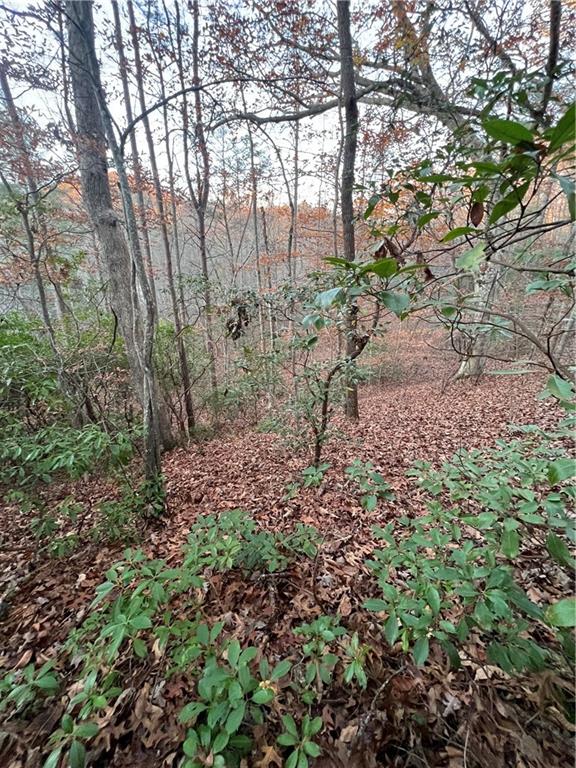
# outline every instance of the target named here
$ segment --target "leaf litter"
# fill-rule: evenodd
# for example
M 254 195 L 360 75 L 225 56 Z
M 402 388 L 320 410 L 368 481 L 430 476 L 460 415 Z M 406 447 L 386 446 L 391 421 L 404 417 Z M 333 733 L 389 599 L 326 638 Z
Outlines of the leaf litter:
M 336 683 L 329 700 L 321 701 L 324 724 L 318 767 L 439 766 L 454 768 L 513 766 L 531 768 L 567 765 L 572 752 L 572 727 L 554 701 L 559 689 L 574 693 L 570 681 L 557 680 L 552 673 L 513 678 L 487 663 L 482 642 L 471 639 L 462 669 L 454 673 L 434 645 L 426 668 L 416 668 L 406 656 L 383 641 L 376 617 L 361 608 L 370 591 L 371 578 L 364 564 L 375 544 L 371 526 L 385 524 L 399 515 L 418 516 L 425 511 L 423 495 L 404 474 L 414 460 L 424 459 L 438 466 L 461 448 L 484 447 L 509 434 L 508 423 L 552 426 L 559 416 L 550 403 L 535 399 L 543 384 L 539 377 L 486 377 L 479 382 L 443 383 L 437 371 L 427 366 L 402 384 L 366 386 L 361 392 L 361 420 L 357 425 L 335 418 L 335 433 L 324 450 L 329 467 L 320 488 L 303 488 L 291 499 L 284 490 L 311 461 L 305 452 L 292 452 L 279 436 L 245 429 L 169 453 L 164 459 L 170 513 L 164 526 L 149 526 L 140 543 L 148 555 L 175 562 L 197 517 L 242 507 L 267 531 L 290 532 L 298 522 L 318 528 L 321 538 L 316 558 L 290 564 L 281 573 L 211 573 L 201 612 L 209 622 L 223 621 L 226 633 L 258 648 L 273 662 L 288 657 L 299 663 L 301 646 L 290 629 L 324 614 L 337 613 L 350 632 L 357 631 L 371 648 L 366 662 L 369 683 L 365 692 Z M 0 594 L 6 594 L 7 610 L 0 617 L 0 673 L 56 658 L 69 631 L 80 624 L 107 567 L 121 557 L 121 547 L 89 542 L 63 559 L 39 559 L 26 516 L 10 504 L 3 509 Z M 178 766 L 184 730 L 177 717 L 193 683 L 184 673 L 166 679 L 163 655 L 156 645 L 147 660 L 128 673 L 122 694 L 99 716 L 100 732 L 90 747 L 91 766 Z M 63 697 L 31 720 L 11 720 L 0 728 L 0 763 L 11 768 L 40 766 L 48 735 L 57 726 L 67 699 Z M 356 458 L 371 462 L 392 487 L 396 499 L 380 503 L 375 512 L 367 513 L 344 480 L 344 469 Z M 265 726 L 256 726 L 254 755 L 244 764 L 258 768 L 282 765 L 282 757 Z M 53 488 L 54 499 L 73 495 L 93 500 L 111 498 L 116 490 L 101 479 Z M 536 593 L 539 585 L 527 584 Z

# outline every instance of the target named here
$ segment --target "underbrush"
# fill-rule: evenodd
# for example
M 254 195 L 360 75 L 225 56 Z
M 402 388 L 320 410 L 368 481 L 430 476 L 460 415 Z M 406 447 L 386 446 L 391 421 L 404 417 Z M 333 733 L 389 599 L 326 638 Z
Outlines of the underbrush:
M 373 552 L 357 561 L 358 572 L 343 601 L 337 574 L 355 553 L 354 546 L 336 561 L 333 573 L 321 568 L 329 538 L 302 524 L 285 534 L 266 530 L 240 509 L 198 518 L 180 552 L 166 560 L 153 558 L 140 549 L 130 549 L 107 571 L 88 610 L 83 611 L 64 645 L 9 673 L 0 682 L 0 707 L 6 720 L 25 728 L 49 711 L 53 723 L 41 750 L 48 768 L 104 766 L 114 759 L 116 722 L 134 709 L 162 739 L 172 764 L 184 768 L 243 766 L 260 749 L 278 765 L 305 768 L 320 754 L 337 748 L 361 755 L 367 748 L 392 765 L 405 739 L 434 755 L 448 737 L 439 727 L 440 715 L 416 710 L 404 719 L 406 690 L 434 673 L 452 686 L 446 712 L 466 711 L 470 693 L 454 694 L 456 680 L 470 688 L 470 670 L 495 696 L 531 685 L 539 690 L 539 720 L 551 717 L 555 728 L 574 719 L 574 698 L 568 683 L 574 672 L 575 599 L 572 594 L 576 532 L 573 508 L 575 464 L 569 453 L 574 418 L 568 418 L 551 431 L 532 426 L 514 429 L 515 440 L 499 441 L 490 449 L 462 451 L 438 468 L 418 461 L 410 472 L 412 490 L 426 506 L 427 514 L 414 518 L 402 514 L 385 526 L 375 526 Z M 367 516 L 394 498 L 386 481 L 371 463 L 357 459 L 344 471 L 344 488 L 357 499 Z M 315 489 L 333 479 L 328 463 L 307 468 L 288 491 L 293 500 L 303 487 Z M 348 722 L 333 719 L 339 705 L 357 722 L 352 736 L 344 738 Z M 448 738 L 466 754 L 471 725 Z M 393 721 L 398 734 L 390 741 L 389 730 L 369 730 Z M 137 526 L 144 513 L 131 498 Z M 468 754 L 469 766 L 484 765 Z

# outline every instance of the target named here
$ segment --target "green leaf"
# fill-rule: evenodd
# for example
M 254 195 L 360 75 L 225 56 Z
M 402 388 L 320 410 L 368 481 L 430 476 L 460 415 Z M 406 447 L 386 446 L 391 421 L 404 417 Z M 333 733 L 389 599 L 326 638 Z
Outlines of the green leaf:
M 278 736 L 277 741 L 280 745 L 285 746 L 292 746 L 300 742 L 298 736 L 288 733 L 283 733 Z
M 313 742 L 306 742 L 303 744 L 303 748 L 306 753 L 307 754 L 312 757 L 315 758 L 319 757 L 321 753 L 321 749 L 318 745 Z
M 81 742 L 75 740 L 71 743 L 68 757 L 70 768 L 84 768 L 86 755 L 86 750 L 84 746 Z
M 334 266 L 349 269 L 354 269 L 357 265 L 353 262 L 347 261 L 347 260 L 335 257 L 325 257 L 324 261 Z
M 297 768 L 300 755 L 300 749 L 295 749 L 288 757 L 285 763 L 286 768 Z
M 551 605 L 546 609 L 545 616 L 546 621 L 552 626 L 558 627 L 571 628 L 576 627 L 576 597 L 567 597 Z
M 389 604 L 385 601 L 381 599 L 375 598 L 366 600 L 363 604 L 363 607 L 367 610 L 375 612 L 379 612 L 388 610 Z
M 148 653 L 148 649 L 146 643 L 142 639 L 136 638 L 132 641 L 133 648 L 135 653 L 137 657 L 141 658 L 145 658 Z
M 62 729 L 65 733 L 70 734 L 73 732 L 74 726 L 74 721 L 72 717 L 68 714 L 64 714 L 62 717 L 61 724 Z
M 276 681 L 290 672 L 292 665 L 288 659 L 284 659 L 275 666 L 273 670 L 270 678 L 272 681 Z
M 200 713 L 204 712 L 207 708 L 206 704 L 198 701 L 193 701 L 184 706 L 179 715 L 178 719 L 180 723 L 186 723 L 197 717 Z
M 560 400 L 570 401 L 573 398 L 574 394 L 573 386 L 571 382 L 564 379 L 557 375 L 551 375 L 547 381 L 545 393 L 553 396 Z
M 412 652 L 415 662 L 417 666 L 422 666 L 426 661 L 429 655 L 429 641 L 427 637 L 423 637 L 418 639 L 414 645 Z
M 455 261 L 456 267 L 467 271 L 477 271 L 484 260 L 485 262 L 485 246 L 483 243 L 479 243 L 468 251 L 458 256 Z
M 453 229 L 448 232 L 440 241 L 446 243 L 467 234 L 478 233 L 480 230 L 474 227 L 468 226 L 462 226 Z
M 298 737 L 298 729 L 294 719 L 290 714 L 287 714 L 282 716 L 281 720 L 283 725 L 287 732 L 292 734 Z
M 476 604 L 473 615 L 475 620 L 482 629 L 489 630 L 492 628 L 493 617 L 491 612 L 484 601 L 482 600 Z
M 235 639 L 230 642 L 227 649 L 227 659 L 229 663 L 233 668 L 237 667 L 241 649 L 239 641 Z
M 501 541 L 501 551 L 509 558 L 516 558 L 519 553 L 519 546 L 520 542 L 518 532 L 515 530 L 504 530 Z
M 492 224 L 512 211 L 521 203 L 529 187 L 531 182 L 528 181 L 515 188 L 495 205 L 489 217 L 489 224 Z
M 149 616 L 145 614 L 141 614 L 130 619 L 130 624 L 133 628 L 138 630 L 145 629 L 152 627 L 152 622 Z
M 82 723 L 75 729 L 74 733 L 76 737 L 83 739 L 91 739 L 99 733 L 100 728 L 98 724 L 90 722 L 85 722 L 87 723 Z
M 381 194 L 375 194 L 371 196 L 368 202 L 367 208 L 364 212 L 363 216 L 365 220 L 369 218 L 376 206 L 381 200 Z
M 217 735 L 212 744 L 212 748 L 211 750 L 213 754 L 217 754 L 222 752 L 228 744 L 229 738 L 229 734 L 223 730 Z
M 225 729 L 229 734 L 233 734 L 239 729 L 245 714 L 246 705 L 244 701 L 241 701 L 237 707 L 231 711 L 226 721 Z
M 57 678 L 53 674 L 48 674 L 41 677 L 36 681 L 36 685 L 43 690 L 47 690 L 54 691 L 58 689 L 59 685 Z
M 58 764 L 59 764 L 62 748 L 60 747 L 51 752 L 45 762 L 43 768 L 57 768 Z
M 343 288 L 337 287 L 325 291 L 318 294 L 315 301 L 316 305 L 325 310 L 329 308 L 340 299 L 343 294 Z
M 189 730 L 186 739 L 183 744 L 183 750 L 185 755 L 189 757 L 194 757 L 197 752 L 199 744 L 199 740 L 198 736 L 194 730 Z
M 554 560 L 561 565 L 568 567 L 573 567 L 574 564 L 574 560 L 566 543 L 554 533 L 549 533 L 546 540 L 546 548 Z
M 387 642 L 392 646 L 394 645 L 398 637 L 399 633 L 399 627 L 397 618 L 395 614 L 392 614 L 387 620 L 384 626 L 384 632 Z
M 439 613 L 441 605 L 441 600 L 440 595 L 438 591 L 434 586 L 430 585 L 426 591 L 426 598 L 429 605 L 432 609 L 434 615 L 437 615 Z
M 483 121 L 483 127 L 486 133 L 493 138 L 508 144 L 516 145 L 522 143 L 533 143 L 533 135 L 531 131 L 523 125 L 515 121 L 497 118 L 492 118 Z
M 548 465 L 547 476 L 551 486 L 553 486 L 576 475 L 576 460 L 569 458 L 554 460 Z
M 570 105 L 565 113 L 552 130 L 550 136 L 550 143 L 547 152 L 552 153 L 566 143 L 570 141 L 574 142 L 576 134 L 576 101 Z
M 257 704 L 265 704 L 269 703 L 273 700 L 275 695 L 273 690 L 269 688 L 258 688 L 252 696 L 252 700 Z
M 417 222 L 417 226 L 420 228 L 424 227 L 426 224 L 440 216 L 440 211 L 433 211 L 423 215 L 418 218 Z
M 398 266 L 397 261 L 393 258 L 387 258 L 364 265 L 361 270 L 361 274 L 369 273 L 373 273 L 382 278 L 388 278 L 395 274 L 398 270 Z
M 367 494 L 362 497 L 361 502 L 363 508 L 368 512 L 373 512 L 377 508 L 378 500 L 377 496 L 373 494 Z
M 382 291 L 377 295 L 380 301 L 386 308 L 390 310 L 399 317 L 403 315 L 409 307 L 410 301 L 409 294 L 389 291 Z

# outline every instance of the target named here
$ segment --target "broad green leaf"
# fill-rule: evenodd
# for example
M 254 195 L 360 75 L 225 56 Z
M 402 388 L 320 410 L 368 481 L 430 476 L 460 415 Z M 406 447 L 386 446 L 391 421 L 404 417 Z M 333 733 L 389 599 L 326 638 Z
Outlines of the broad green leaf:
M 212 744 L 212 753 L 215 755 L 223 751 L 227 745 L 229 740 L 229 735 L 224 729 L 215 738 Z
M 290 714 L 287 714 L 282 716 L 281 720 L 283 725 L 287 732 L 292 734 L 298 737 L 298 729 L 296 723 L 294 719 Z
M 492 224 L 512 211 L 521 203 L 529 187 L 531 182 L 527 181 L 514 189 L 494 206 L 489 217 L 489 224 Z
M 468 251 L 456 258 L 455 263 L 456 267 L 468 271 L 474 271 L 478 270 L 480 265 L 485 259 L 485 246 L 483 243 L 479 243 Z
M 398 266 L 397 262 L 393 257 L 384 259 L 369 263 L 363 266 L 361 270 L 361 274 L 368 273 L 373 273 L 382 278 L 388 278 L 395 274 L 398 270 Z
M 384 632 L 386 639 L 391 646 L 394 645 L 399 635 L 399 629 L 398 620 L 395 614 L 392 614 L 385 623 L 384 628 Z
M 403 315 L 409 307 L 410 299 L 406 293 L 402 293 L 389 291 L 382 291 L 377 295 L 383 305 L 399 317 Z
M 441 605 L 441 600 L 440 595 L 438 591 L 434 586 L 430 585 L 426 591 L 426 598 L 429 605 L 432 609 L 434 615 L 437 615 L 439 613 Z
M 428 213 L 424 214 L 418 218 L 417 223 L 417 227 L 422 228 L 431 221 L 437 218 L 441 215 L 441 211 L 433 211 Z
M 97 723 L 89 722 L 85 722 L 87 723 L 82 723 L 76 727 L 75 732 L 75 736 L 81 739 L 91 739 L 99 733 L 100 728 Z
M 389 604 L 384 600 L 376 598 L 366 600 L 363 604 L 363 607 L 367 610 L 375 612 L 379 612 L 388 610 Z
M 518 532 L 515 530 L 505 530 L 502 535 L 501 544 L 501 550 L 507 557 L 512 559 L 517 557 L 519 553 L 519 548 L 520 542 Z
M 83 744 L 77 740 L 73 740 L 71 744 L 68 757 L 70 768 L 84 768 L 86 755 L 86 750 Z
M 427 637 L 423 637 L 418 639 L 414 645 L 412 652 L 415 662 L 417 666 L 422 666 L 426 661 L 429 655 L 429 641 Z
M 182 746 L 185 755 L 189 757 L 194 757 L 197 753 L 199 742 L 198 736 L 194 730 L 189 730 L 187 736 L 187 737 Z
M 576 460 L 569 458 L 564 458 L 562 459 L 558 459 L 550 463 L 548 466 L 547 476 L 549 481 L 552 486 L 557 484 L 576 475 Z
M 241 649 L 239 641 L 237 639 L 233 639 L 228 646 L 226 654 L 227 654 L 227 659 L 230 665 L 235 668 L 237 666 L 240 655 Z
M 576 101 L 570 105 L 565 113 L 552 130 L 550 134 L 550 143 L 547 152 L 552 153 L 566 143 L 575 140 L 576 136 Z
M 378 503 L 378 499 L 376 495 L 372 494 L 367 494 L 362 497 L 361 503 L 363 508 L 368 512 L 373 512 L 376 508 Z
M 534 138 L 532 132 L 523 125 L 515 121 L 497 118 L 492 118 L 483 121 L 483 127 L 487 134 L 495 139 L 509 144 L 516 145 L 520 143 L 532 143 Z
M 274 691 L 269 688 L 258 688 L 252 696 L 252 700 L 257 704 L 266 704 L 271 702 L 274 698 Z
M 145 614 L 140 614 L 140 615 L 133 617 L 130 621 L 131 626 L 135 629 L 147 629 L 152 627 L 152 622 L 149 616 Z
M 576 627 L 576 597 L 567 597 L 549 606 L 545 612 L 545 620 L 551 625 L 557 627 L 571 628 Z
M 277 741 L 280 745 L 285 746 L 292 746 L 298 743 L 299 739 L 297 735 L 294 735 L 290 733 L 283 733 L 278 736 Z
M 284 659 L 275 666 L 272 672 L 270 680 L 276 681 L 290 672 L 292 665 L 288 659 Z
M 553 375 L 549 377 L 546 386 L 546 395 L 550 394 L 560 400 L 569 401 L 574 397 L 574 391 L 573 384 L 557 375 Z
M 43 768 L 57 768 L 60 761 L 60 757 L 62 749 L 63 748 L 59 747 L 51 752 L 48 757 L 44 763 Z
M 441 240 L 441 242 L 447 243 L 459 237 L 469 234 L 477 234 L 480 230 L 474 227 L 468 226 L 460 226 L 462 227 L 457 227 L 449 231 Z
M 207 705 L 202 702 L 196 701 L 191 702 L 184 706 L 179 715 L 178 720 L 182 723 L 186 723 L 197 717 L 201 713 L 207 709 Z
M 245 702 L 241 701 L 236 708 L 231 711 L 225 723 L 225 730 L 230 734 L 234 734 L 239 729 L 244 717 L 246 706 Z
M 368 219 L 381 199 L 381 194 L 375 194 L 370 197 L 366 210 L 364 212 L 363 216 L 365 220 Z
M 316 305 L 323 309 L 327 309 L 331 307 L 334 303 L 342 297 L 343 293 L 343 289 L 339 287 L 336 287 L 320 293 L 316 296 Z
M 555 561 L 561 565 L 569 567 L 574 566 L 574 560 L 566 543 L 559 537 L 552 532 L 548 534 L 546 541 L 546 546 L 547 550 Z

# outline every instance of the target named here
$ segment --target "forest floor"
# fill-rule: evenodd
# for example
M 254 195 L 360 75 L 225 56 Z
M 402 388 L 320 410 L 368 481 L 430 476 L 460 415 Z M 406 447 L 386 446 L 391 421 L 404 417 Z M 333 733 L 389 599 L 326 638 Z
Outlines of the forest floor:
M 352 425 L 338 418 L 323 460 L 331 464 L 319 488 L 301 489 L 295 498 L 286 499 L 285 488 L 310 462 L 305 452 L 293 452 L 281 436 L 245 429 L 169 453 L 164 460 L 170 514 L 164 526 L 151 526 L 142 536 L 141 546 L 149 554 L 176 564 L 187 536 L 198 516 L 243 508 L 266 530 L 289 531 L 299 522 L 317 527 L 322 537 L 317 556 L 277 574 L 213 573 L 201 612 L 212 621 L 224 620 L 226 631 L 242 643 L 258 646 L 270 658 L 298 657 L 298 647 L 290 628 L 324 614 L 338 614 L 351 632 L 360 629 L 373 647 L 367 661 L 368 689 L 355 694 L 343 685 L 319 707 L 326 727 L 320 742 L 323 752 L 316 766 L 448 766 L 454 768 L 513 766 L 519 768 L 568 766 L 571 754 L 570 727 L 548 694 L 558 682 L 549 675 L 513 678 L 485 663 L 482 649 L 457 672 L 451 672 L 443 655 L 433 649 L 427 666 L 419 669 L 381 640 L 374 615 L 362 609 L 370 576 L 364 563 L 375 545 L 371 526 L 385 524 L 401 514 L 418 515 L 425 511 L 423 495 L 405 473 L 416 458 L 438 465 L 460 448 L 491 446 L 498 437 L 510 436 L 509 424 L 552 424 L 559 416 L 550 402 L 536 399 L 544 380 L 541 376 L 487 376 L 479 382 L 447 382 L 444 362 L 439 357 L 404 370 L 397 381 L 363 386 L 360 399 L 361 421 Z M 0 579 L 18 586 L 0 618 L 0 673 L 56 657 L 69 632 L 80 624 L 106 569 L 122 556 L 122 546 L 104 546 L 89 541 L 62 560 L 39 556 L 27 519 L 12 505 L 2 510 Z M 187 700 L 187 678 L 177 676 L 160 685 L 152 662 L 137 668 L 122 706 L 113 706 L 103 719 L 93 766 L 176 766 L 184 730 L 177 720 L 178 711 Z M 0 725 L 0 762 L 1 766 L 41 766 L 47 737 L 63 713 L 62 701 L 29 720 Z M 344 468 L 356 458 L 372 462 L 394 489 L 395 501 L 381 503 L 373 513 L 367 513 L 346 486 Z M 53 489 L 54 499 L 73 493 L 78 500 L 91 504 L 115 492 L 108 480 L 97 479 Z M 256 732 L 256 756 L 245 766 L 283 765 L 278 749 L 262 728 Z

